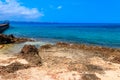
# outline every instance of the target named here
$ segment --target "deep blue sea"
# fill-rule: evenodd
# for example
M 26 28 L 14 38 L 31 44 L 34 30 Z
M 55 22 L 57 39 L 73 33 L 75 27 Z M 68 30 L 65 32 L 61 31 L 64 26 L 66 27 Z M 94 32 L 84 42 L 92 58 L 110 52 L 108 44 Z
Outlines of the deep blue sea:
M 114 24 L 92 23 L 46 23 L 30 22 L 10 22 L 10 28 L 3 33 L 8 34 L 13 34 L 18 37 L 24 37 L 31 38 L 35 39 L 39 41 L 45 41 L 54 42 L 61 41 L 77 43 L 87 44 L 98 45 L 106 46 L 111 47 L 115 47 L 120 48 L 120 24 Z

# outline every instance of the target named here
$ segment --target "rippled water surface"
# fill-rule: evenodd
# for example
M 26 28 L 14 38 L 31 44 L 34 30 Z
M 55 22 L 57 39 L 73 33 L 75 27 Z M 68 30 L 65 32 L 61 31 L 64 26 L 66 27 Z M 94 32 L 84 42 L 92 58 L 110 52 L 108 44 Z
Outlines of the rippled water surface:
M 63 23 L 44 23 L 22 22 L 11 22 L 10 24 L 10 28 L 3 33 L 8 34 L 13 34 L 17 36 L 18 37 L 23 37 L 32 38 L 38 40 L 40 40 L 48 42 L 62 41 L 78 43 L 91 44 L 96 45 L 100 45 L 112 47 L 120 47 L 120 24 L 90 24 L 86 23 L 82 24 Z

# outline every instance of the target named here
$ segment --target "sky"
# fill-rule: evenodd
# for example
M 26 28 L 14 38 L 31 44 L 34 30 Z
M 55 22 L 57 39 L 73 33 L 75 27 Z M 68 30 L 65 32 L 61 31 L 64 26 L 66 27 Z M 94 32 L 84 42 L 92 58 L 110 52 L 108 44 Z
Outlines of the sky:
M 0 0 L 0 20 L 4 20 L 19 21 L 28 21 L 45 22 L 65 22 L 70 23 L 68 22 L 79 23 L 120 23 L 120 0 Z

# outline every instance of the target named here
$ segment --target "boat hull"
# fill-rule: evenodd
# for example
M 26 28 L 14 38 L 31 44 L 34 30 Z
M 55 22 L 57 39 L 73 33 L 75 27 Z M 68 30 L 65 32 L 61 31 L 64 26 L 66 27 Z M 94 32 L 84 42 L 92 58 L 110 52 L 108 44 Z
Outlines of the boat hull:
M 4 23 L 6 24 L 0 24 L 0 33 L 4 32 L 5 30 L 9 28 L 9 23 Z

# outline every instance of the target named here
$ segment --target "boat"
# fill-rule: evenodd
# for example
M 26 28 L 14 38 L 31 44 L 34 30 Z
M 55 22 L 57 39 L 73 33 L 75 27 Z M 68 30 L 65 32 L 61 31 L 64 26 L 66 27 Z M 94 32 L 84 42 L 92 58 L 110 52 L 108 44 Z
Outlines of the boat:
M 0 33 L 1 33 L 7 29 L 9 28 L 9 22 L 4 22 L 6 23 L 1 23 L 0 26 Z
M 7 26 L 8 28 L 9 24 L 7 23 L 3 24 L 0 24 L 0 27 L 4 27 Z

